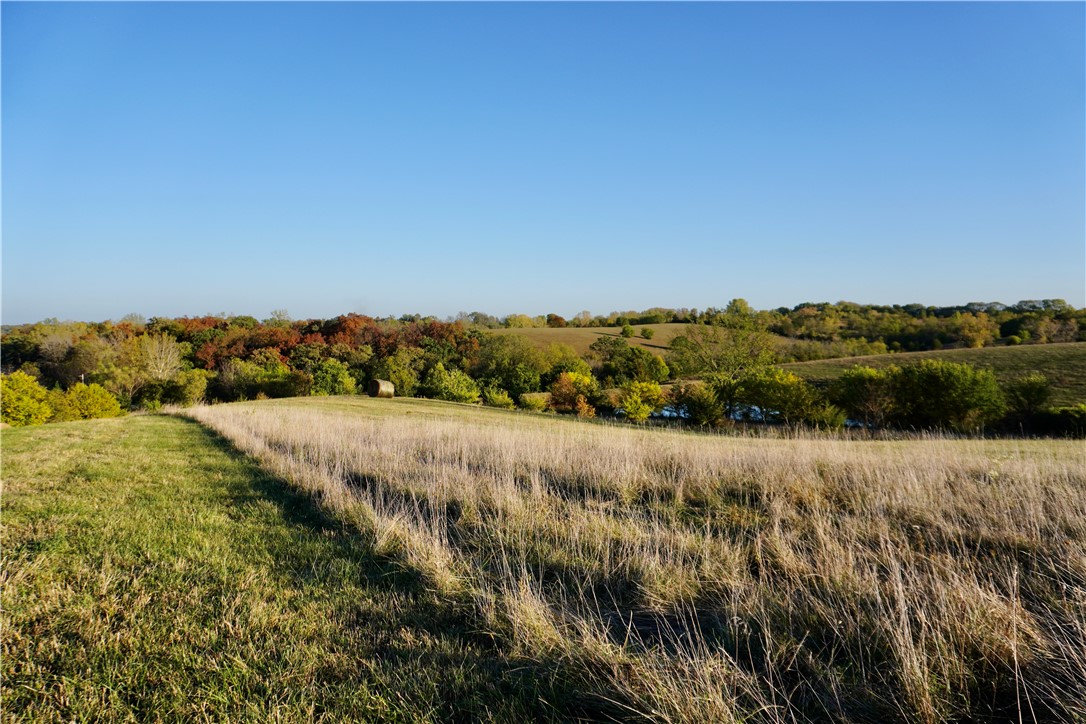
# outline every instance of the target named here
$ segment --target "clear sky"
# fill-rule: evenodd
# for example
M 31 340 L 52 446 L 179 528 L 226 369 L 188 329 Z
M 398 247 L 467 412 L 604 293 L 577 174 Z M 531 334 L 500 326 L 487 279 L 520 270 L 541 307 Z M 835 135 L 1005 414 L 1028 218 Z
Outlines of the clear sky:
M 2 318 L 8 324 L 53 317 L 92 320 L 230 312 L 264 317 L 284 307 L 297 319 L 341 314 L 574 313 L 648 308 L 721 306 L 738 296 L 763 309 L 814 301 L 951 304 L 1057 297 L 1086 306 L 1086 6 L 1082 3 L 728 3 L 724 4 L 2 3 Z

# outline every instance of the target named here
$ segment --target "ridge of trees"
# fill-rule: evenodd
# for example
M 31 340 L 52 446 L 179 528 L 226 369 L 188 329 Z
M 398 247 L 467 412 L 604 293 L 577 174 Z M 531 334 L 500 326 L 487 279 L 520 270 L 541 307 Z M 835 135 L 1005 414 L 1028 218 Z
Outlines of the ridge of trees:
M 154 409 L 161 405 L 292 396 L 354 394 L 374 379 L 392 380 L 399 396 L 426 396 L 460 402 L 536 408 L 542 404 L 535 395 L 550 391 L 551 408 L 590 418 L 599 409 L 621 410 L 634 421 L 660 411 L 669 401 L 652 387 L 679 377 L 700 376 L 704 382 L 678 386 L 669 404 L 699 424 L 723 424 L 738 419 L 835 427 L 850 419 L 866 425 L 970 430 L 991 425 L 1013 413 L 1020 429 L 1045 412 L 1043 394 L 1025 383 L 1013 390 L 990 386 L 984 372 L 920 364 L 893 371 L 859 371 L 845 379 L 857 389 L 818 390 L 772 364 L 795 359 L 795 346 L 782 348 L 771 335 L 788 333 L 794 344 L 853 344 L 884 351 L 911 346 L 970 346 L 1086 340 L 1086 312 L 1058 300 L 1025 301 L 1009 306 L 992 303 L 939 308 L 914 305 L 883 307 L 847 303 L 799 305 L 792 309 L 758 311 L 737 298 L 723 308 L 702 311 L 655 308 L 637 316 L 576 317 L 511 315 L 502 320 L 475 313 L 444 321 L 409 314 L 397 319 L 348 314 L 325 320 L 293 320 L 282 310 L 261 321 L 249 316 L 215 316 L 141 319 L 135 316 L 101 323 L 48 321 L 6 329 L 0 347 L 7 399 L 27 401 L 25 411 L 4 416 L 15 424 L 86 417 L 65 395 L 96 400 L 94 410 L 114 410 L 100 395 L 107 393 L 120 409 Z M 600 337 L 583 359 L 569 345 L 553 344 L 541 351 L 523 336 L 487 334 L 495 320 L 505 326 L 547 325 L 553 327 L 622 323 L 630 335 Z M 999 402 L 953 411 L 949 392 L 906 413 L 902 391 L 895 402 L 875 410 L 873 401 L 894 399 L 890 391 L 911 389 L 914 398 L 939 381 L 968 379 L 973 381 L 953 389 L 955 395 L 983 394 Z M 690 327 L 673 340 L 667 359 L 631 343 L 632 325 L 679 321 Z M 621 388 L 613 397 L 601 391 Z

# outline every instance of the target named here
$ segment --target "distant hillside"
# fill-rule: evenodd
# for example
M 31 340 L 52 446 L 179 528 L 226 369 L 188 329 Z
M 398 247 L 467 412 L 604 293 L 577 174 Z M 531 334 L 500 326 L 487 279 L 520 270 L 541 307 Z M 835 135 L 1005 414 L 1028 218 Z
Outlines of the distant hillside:
M 1086 403 L 1086 342 L 945 350 L 820 360 L 782 365 L 787 369 L 813 382 L 827 382 L 836 378 L 846 369 L 857 364 L 878 368 L 894 364 L 901 365 L 927 358 L 934 358 L 992 369 L 1001 382 L 1035 371 L 1043 373 L 1051 382 L 1053 390 L 1052 404 L 1059 406 Z
M 526 328 L 512 328 L 487 330 L 493 334 L 504 335 L 512 334 L 522 336 L 541 348 L 557 343 L 572 346 L 581 357 L 587 353 L 591 344 L 601 337 L 620 337 L 621 326 L 605 327 Z M 664 356 L 668 350 L 672 340 L 689 329 L 689 325 L 682 323 L 665 323 L 659 324 L 633 325 L 634 336 L 628 340 L 631 344 L 642 347 L 660 356 Z M 640 336 L 641 330 L 647 328 L 654 331 L 653 339 L 645 339 Z

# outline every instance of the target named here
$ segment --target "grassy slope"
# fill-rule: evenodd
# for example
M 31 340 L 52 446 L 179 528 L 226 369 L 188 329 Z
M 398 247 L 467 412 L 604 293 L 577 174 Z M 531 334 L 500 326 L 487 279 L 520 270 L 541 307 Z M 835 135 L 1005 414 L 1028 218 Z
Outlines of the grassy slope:
M 812 381 L 832 381 L 849 367 L 860 364 L 878 368 L 894 364 L 900 365 L 927 358 L 935 358 L 989 368 L 1002 380 L 1012 379 L 1033 371 L 1039 371 L 1046 375 L 1052 384 L 1054 405 L 1069 405 L 1086 403 L 1086 342 L 1075 343 L 946 350 L 811 361 L 784 365 L 786 369 Z
M 533 702 L 553 697 L 507 669 L 488 642 L 468 632 L 463 619 L 400 567 L 374 557 L 367 541 L 316 511 L 311 501 L 265 473 L 197 423 L 174 418 L 147 416 L 3 430 L 3 704 L 4 720 L 106 720 L 170 718 L 233 721 L 524 719 L 545 716 Z
M 696 721 L 708 718 L 688 680 L 754 697 L 736 703 L 756 720 L 786 719 L 788 713 L 818 714 L 822 695 L 860 717 L 880 712 L 895 721 L 923 711 L 981 714 L 994 686 L 1009 694 L 1004 612 L 1022 604 L 986 587 L 1007 577 L 1013 551 L 1025 551 L 1022 586 L 1057 607 L 1073 605 L 1046 592 L 1052 562 L 1080 592 L 1079 566 L 1064 545 L 1081 551 L 1080 495 L 1059 495 L 1051 526 L 1031 532 L 1039 499 L 1030 487 L 959 516 L 954 507 L 998 488 L 972 483 L 973 470 L 1003 469 L 999 489 L 1017 490 L 1017 482 L 1081 488 L 1081 447 L 1054 441 L 918 441 L 862 443 L 720 438 L 581 424 L 565 419 L 421 400 L 311 397 L 210 407 L 207 414 L 335 414 L 329 425 L 304 415 L 281 432 L 315 435 L 323 453 L 309 460 L 333 465 L 334 446 L 342 444 L 361 474 L 384 457 L 404 474 L 356 478 L 382 487 L 382 501 L 411 492 L 390 530 L 414 534 L 385 536 L 388 557 L 377 556 L 366 532 L 318 511 L 313 499 L 258 468 L 215 435 L 184 419 L 138 417 L 3 431 L 4 469 L 2 664 L 5 720 L 209 719 L 224 720 L 521 720 L 621 712 L 598 708 L 601 694 L 620 704 L 652 701 L 656 691 L 679 691 L 688 701 L 664 700 Z M 412 564 L 412 549 L 425 529 L 402 529 L 414 516 L 469 509 L 424 504 L 439 493 L 474 504 L 475 513 L 448 521 L 457 534 L 440 545 L 469 545 L 464 565 L 478 565 L 503 530 L 518 533 L 502 546 L 529 545 L 530 559 L 557 576 L 604 585 L 603 606 L 618 606 L 655 627 L 652 610 L 685 610 L 688 588 L 711 621 L 752 621 L 752 652 L 772 625 L 775 657 L 803 666 L 771 665 L 769 649 L 737 664 L 713 647 L 677 669 L 666 648 L 644 654 L 615 647 L 630 631 L 609 642 L 587 637 L 591 652 L 567 629 L 556 629 L 530 587 L 519 600 L 529 617 L 495 629 L 442 593 L 433 576 Z M 929 616 L 946 613 L 930 601 L 950 601 L 987 623 L 976 636 L 978 660 L 962 674 L 982 687 L 964 704 L 914 702 L 896 711 L 898 664 L 877 658 L 885 634 L 897 619 L 898 606 L 915 606 L 925 627 L 918 640 L 953 643 Z M 509 469 L 543 484 L 517 524 L 488 529 L 493 510 L 487 489 L 519 479 L 501 471 Z M 869 507 L 884 545 L 839 552 L 849 519 Z M 878 570 L 903 570 L 915 584 L 935 581 L 942 598 L 921 587 L 896 604 Z M 361 440 L 347 426 L 370 419 L 383 426 L 375 448 L 358 457 L 349 451 Z M 848 562 L 906 543 L 900 528 L 916 538 L 922 557 L 913 562 L 908 545 L 871 569 Z M 1037 692 L 1047 685 L 1043 668 L 1060 659 L 1044 654 L 1039 665 L 1023 657 L 1024 675 Z M 961 680 L 932 679 L 931 691 L 967 696 Z M 915 499 L 918 479 L 933 475 L 933 498 Z M 906 634 L 894 643 L 903 655 L 922 655 Z M 860 625 L 826 629 L 823 617 L 856 619 Z M 887 510 L 882 491 L 908 479 Z M 932 504 L 960 487 L 966 494 L 942 507 Z M 1080 686 L 1067 702 L 1080 713 L 1085 700 Z M 969 550 L 943 551 L 943 542 L 965 541 Z M 915 678 L 935 675 L 924 661 Z M 672 494 L 676 479 L 685 479 L 685 490 Z
M 657 720 L 1005 721 L 1017 718 L 1027 704 L 1046 720 L 1086 713 L 1082 547 L 1082 446 L 1064 441 L 962 441 L 935 439 L 871 442 L 816 439 L 756 440 L 582 424 L 567 420 L 429 401 L 310 398 L 206 407 L 194 413 L 327 502 L 341 516 L 371 519 L 386 547 L 453 600 L 477 601 L 479 627 L 543 672 L 576 688 L 584 700 L 616 703 L 607 713 L 655 712 Z
M 607 336 L 620 338 L 621 327 L 602 327 L 582 328 L 568 327 L 566 328 L 522 328 L 487 330 L 492 333 L 501 335 L 512 334 L 523 336 L 541 349 L 555 343 L 570 345 L 581 357 L 587 353 L 591 344 L 601 337 Z M 634 325 L 635 334 L 629 341 L 633 345 L 642 347 L 658 355 L 665 355 L 672 340 L 689 329 L 687 324 L 669 324 Z M 650 328 L 656 333 L 650 341 L 640 337 L 641 328 Z

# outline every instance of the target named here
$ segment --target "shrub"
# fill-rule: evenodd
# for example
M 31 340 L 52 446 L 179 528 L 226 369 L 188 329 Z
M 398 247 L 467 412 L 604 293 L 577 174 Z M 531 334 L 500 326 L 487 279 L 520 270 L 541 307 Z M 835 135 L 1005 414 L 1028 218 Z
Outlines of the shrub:
M 645 327 L 640 330 L 641 337 L 647 340 L 651 340 L 655 334 L 655 330 Z
M 459 369 L 446 370 L 442 364 L 438 363 L 428 373 L 422 389 L 425 395 L 441 400 L 471 404 L 477 404 L 480 399 L 479 387 L 473 379 Z
M 524 393 L 519 396 L 518 401 L 520 408 L 532 411 L 541 412 L 547 409 L 548 401 L 546 394 L 536 393 Z
M 647 419 L 652 412 L 662 409 L 666 397 L 657 382 L 642 382 L 634 381 L 623 386 L 619 399 L 619 403 L 628 419 L 634 422 L 642 422 Z
M 976 430 L 1000 418 L 1005 410 L 1004 396 L 991 370 L 978 370 L 970 365 L 927 359 L 915 364 L 895 369 L 890 373 L 893 398 L 892 422 L 902 427 L 920 429 L 946 428 L 961 431 Z
M 724 404 L 719 400 L 713 388 L 706 384 L 700 383 L 677 384 L 672 393 L 672 403 L 678 412 L 692 423 L 703 426 L 715 426 L 720 424 L 725 416 Z
M 595 407 L 588 403 L 588 402 L 584 395 L 578 395 L 575 402 L 574 408 L 578 417 L 583 418 L 596 418 L 596 411 Z
M 578 398 L 582 398 L 586 404 L 593 404 L 599 395 L 599 384 L 591 374 L 575 372 L 562 372 L 550 387 L 550 407 L 556 411 L 565 412 L 571 412 L 576 410 Z
M 52 410 L 46 401 L 47 391 L 30 375 L 19 370 L 8 375 L 0 375 L 0 420 L 13 426 L 21 426 L 44 423 L 51 417 Z
M 628 324 L 624 324 L 621 329 L 620 333 L 622 337 L 627 338 L 631 338 L 634 334 L 634 330 L 632 326 Z
M 767 422 L 781 422 L 788 423 L 801 422 L 813 416 L 819 405 L 824 403 L 815 391 L 807 382 L 793 373 L 774 367 L 760 370 L 745 376 L 739 382 L 739 402 L 747 406 L 747 415 L 751 416 L 755 407 L 758 411 L 758 417 Z
M 515 408 L 515 403 L 511 396 L 503 389 L 492 387 L 486 387 L 481 392 L 482 403 L 487 406 L 505 409 L 511 409 Z
M 58 388 L 47 391 L 46 401 L 52 412 L 47 422 L 61 422 L 72 421 L 81 419 L 79 412 L 68 395 L 63 391 Z
M 854 366 L 845 371 L 833 384 L 830 391 L 830 398 L 852 418 L 863 423 L 865 427 L 880 427 L 884 424 L 892 406 L 891 371 L 862 366 Z
M 70 388 L 66 394 L 72 406 L 78 413 L 80 419 L 110 418 L 120 416 L 122 411 L 118 400 L 104 388 L 97 384 L 89 384 L 77 383 Z

